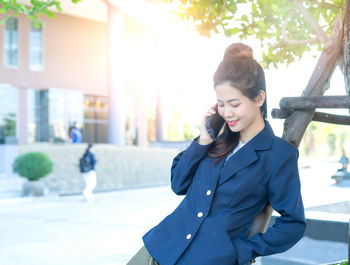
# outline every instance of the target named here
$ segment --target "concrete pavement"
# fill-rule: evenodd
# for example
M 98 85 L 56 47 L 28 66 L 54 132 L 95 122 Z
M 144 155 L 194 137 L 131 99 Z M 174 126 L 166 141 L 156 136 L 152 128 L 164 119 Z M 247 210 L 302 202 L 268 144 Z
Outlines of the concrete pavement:
M 84 202 L 80 196 L 72 196 L 44 199 L 25 199 L 20 201 L 0 203 L 0 265 L 38 265 L 42 264 L 59 265 L 113 265 L 124 265 L 127 261 L 142 245 L 141 236 L 149 229 L 160 221 L 176 207 L 182 198 L 173 195 L 169 187 L 156 187 L 158 188 L 139 189 L 97 194 L 95 202 L 89 203 Z M 343 259 L 347 254 L 347 244 L 343 243 L 320 241 L 305 238 L 290 250 L 271 258 L 260 259 L 256 264 L 316 264 Z

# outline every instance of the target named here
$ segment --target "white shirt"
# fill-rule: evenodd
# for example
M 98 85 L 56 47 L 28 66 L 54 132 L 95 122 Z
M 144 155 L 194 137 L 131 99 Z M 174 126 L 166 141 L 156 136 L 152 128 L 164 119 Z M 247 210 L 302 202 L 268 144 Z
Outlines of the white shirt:
M 245 144 L 240 141 L 239 141 L 238 145 L 236 147 L 227 157 L 225 161 L 225 162 L 233 155 L 241 148 L 245 145 Z

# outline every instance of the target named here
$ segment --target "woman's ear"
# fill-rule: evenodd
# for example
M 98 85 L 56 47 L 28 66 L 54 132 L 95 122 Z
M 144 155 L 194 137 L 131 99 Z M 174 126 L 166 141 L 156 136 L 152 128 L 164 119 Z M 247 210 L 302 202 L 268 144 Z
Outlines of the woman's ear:
M 260 90 L 256 98 L 255 99 L 255 100 L 259 107 L 260 107 L 264 104 L 266 95 L 265 91 L 261 90 Z

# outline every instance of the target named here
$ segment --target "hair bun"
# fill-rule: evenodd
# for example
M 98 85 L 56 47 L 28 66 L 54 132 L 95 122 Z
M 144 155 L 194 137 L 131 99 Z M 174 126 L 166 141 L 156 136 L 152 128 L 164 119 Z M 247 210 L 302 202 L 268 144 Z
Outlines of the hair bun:
M 230 57 L 237 58 L 247 58 L 254 59 L 253 56 L 253 51 L 251 47 L 241 43 L 233 43 L 226 49 L 224 54 L 224 58 Z

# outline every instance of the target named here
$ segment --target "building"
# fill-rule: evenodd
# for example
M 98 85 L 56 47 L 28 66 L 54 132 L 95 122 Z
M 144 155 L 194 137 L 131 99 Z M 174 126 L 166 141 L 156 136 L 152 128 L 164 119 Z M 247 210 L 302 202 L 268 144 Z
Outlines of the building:
M 1 100 L 0 115 L 0 143 L 27 143 L 47 141 L 52 142 L 61 142 L 67 140 L 68 126 L 75 121 L 84 128 L 84 141 L 107 142 L 107 116 L 108 110 L 107 89 L 107 33 L 106 22 L 63 14 L 57 14 L 56 19 L 42 18 L 46 26 L 38 28 L 34 27 L 33 22 L 22 15 L 9 18 L 0 28 L 0 62 L 0 95 Z
M 74 5 L 68 0 L 62 2 L 63 13 L 57 13 L 54 19 L 42 17 L 45 27 L 35 27 L 32 21 L 23 15 L 9 18 L 4 24 L 0 25 L 0 88 L 0 144 L 22 144 L 38 142 L 66 142 L 69 126 L 76 122 L 83 130 L 83 142 L 110 143 L 121 145 L 130 144 L 147 145 L 149 138 L 149 118 L 145 109 L 145 98 L 149 97 L 158 102 L 158 107 L 152 115 L 157 122 L 158 140 L 166 140 L 166 125 L 162 124 L 161 104 L 159 87 L 162 81 L 157 77 L 160 66 L 159 53 L 156 47 L 162 40 L 161 34 L 142 17 L 144 6 L 154 6 L 152 1 L 138 1 L 139 8 L 135 8 L 126 1 L 108 1 L 92 0 Z

